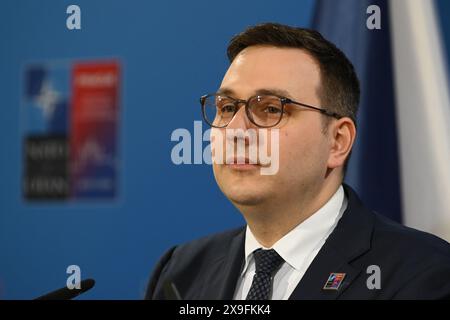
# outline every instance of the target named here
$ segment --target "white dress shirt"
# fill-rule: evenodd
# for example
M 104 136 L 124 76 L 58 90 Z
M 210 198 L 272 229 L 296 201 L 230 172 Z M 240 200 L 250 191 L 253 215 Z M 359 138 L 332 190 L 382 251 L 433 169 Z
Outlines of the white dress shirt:
M 270 248 L 263 247 L 256 239 L 247 224 L 245 239 L 245 264 L 237 284 L 234 296 L 234 300 L 245 300 L 251 286 L 255 272 L 255 262 L 252 254 L 255 250 L 260 248 L 267 249 L 274 249 L 284 260 L 282 265 L 273 278 L 272 300 L 287 300 L 299 283 L 311 263 L 325 242 L 336 226 L 347 206 L 347 202 L 342 185 L 341 185 L 336 192 L 325 205 L 279 240 Z

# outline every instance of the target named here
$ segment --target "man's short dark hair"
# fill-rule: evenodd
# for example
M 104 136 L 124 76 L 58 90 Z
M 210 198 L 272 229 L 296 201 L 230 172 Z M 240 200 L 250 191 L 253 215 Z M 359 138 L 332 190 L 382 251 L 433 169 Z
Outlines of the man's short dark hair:
M 304 50 L 314 58 L 319 65 L 321 77 L 321 85 L 318 92 L 321 102 L 321 107 L 339 114 L 351 118 L 356 127 L 356 119 L 360 94 L 359 81 L 355 72 L 352 64 L 341 50 L 340 50 L 332 43 L 328 41 L 318 32 L 312 29 L 300 28 L 274 23 L 265 23 L 250 27 L 235 36 L 231 39 L 227 49 L 228 57 L 231 63 L 239 53 L 246 48 L 251 46 L 264 45 L 285 48 L 296 48 Z M 344 169 L 344 173 L 347 165 L 347 160 Z M 329 123 L 325 120 L 325 126 Z

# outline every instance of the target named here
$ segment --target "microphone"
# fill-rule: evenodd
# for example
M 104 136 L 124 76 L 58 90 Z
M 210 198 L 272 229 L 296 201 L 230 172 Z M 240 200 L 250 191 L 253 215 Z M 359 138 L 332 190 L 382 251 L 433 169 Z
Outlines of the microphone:
M 175 285 L 172 281 L 166 281 L 164 284 L 163 288 L 165 297 L 168 300 L 182 300 L 182 298 L 176 286 Z
M 34 300 L 69 300 L 91 289 L 95 284 L 95 280 L 93 279 L 85 279 L 79 283 L 80 285 L 80 289 L 70 289 L 66 287 L 59 289 L 39 297 Z

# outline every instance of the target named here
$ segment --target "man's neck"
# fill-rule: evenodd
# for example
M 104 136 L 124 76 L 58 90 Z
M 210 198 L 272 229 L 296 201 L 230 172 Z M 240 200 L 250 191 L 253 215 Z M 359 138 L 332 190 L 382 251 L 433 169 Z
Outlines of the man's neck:
M 298 225 L 310 217 L 329 201 L 331 197 L 335 194 L 340 185 L 324 185 L 318 192 L 314 190 L 306 192 L 291 199 L 273 199 L 255 206 L 244 206 L 236 205 L 244 216 L 250 229 L 260 244 L 267 248 L 272 247 L 277 241 L 283 237 Z

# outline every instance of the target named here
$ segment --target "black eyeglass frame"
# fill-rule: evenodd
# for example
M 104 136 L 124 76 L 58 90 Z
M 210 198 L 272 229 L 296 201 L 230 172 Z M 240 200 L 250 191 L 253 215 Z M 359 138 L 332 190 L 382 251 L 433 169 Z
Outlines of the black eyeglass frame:
M 258 127 L 263 128 L 270 128 L 278 125 L 281 121 L 285 112 L 285 105 L 291 104 L 300 106 L 315 110 L 327 116 L 333 117 L 340 120 L 343 116 L 339 114 L 325 109 L 302 103 L 292 100 L 292 99 L 274 94 L 266 95 L 256 95 L 251 97 L 246 100 L 238 99 L 222 94 L 216 93 L 207 94 L 200 97 L 200 102 L 202 109 L 202 115 L 206 123 L 212 127 L 217 128 L 225 128 L 231 122 L 235 115 L 239 110 L 239 104 L 244 104 L 246 114 L 248 118 L 252 123 Z M 281 114 L 279 120 L 275 124 L 268 126 L 263 126 L 256 123 L 253 118 L 249 109 L 249 102 L 253 99 L 261 97 L 267 97 L 267 96 L 279 98 L 281 103 Z M 223 126 L 217 126 L 212 124 L 208 119 L 206 115 L 205 106 L 206 108 L 205 102 L 207 98 L 218 96 L 229 98 L 236 107 L 236 110 L 231 118 L 230 122 Z

